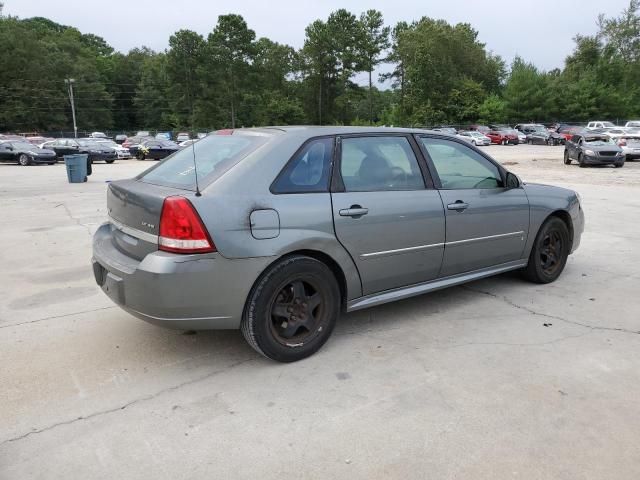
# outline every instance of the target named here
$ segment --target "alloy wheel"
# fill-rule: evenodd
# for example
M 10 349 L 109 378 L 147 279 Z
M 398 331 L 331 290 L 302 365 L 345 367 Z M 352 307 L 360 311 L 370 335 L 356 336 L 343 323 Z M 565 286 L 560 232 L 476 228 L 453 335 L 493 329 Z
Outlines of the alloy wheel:
M 561 264 L 563 252 L 563 242 L 561 234 L 556 230 L 550 230 L 543 238 L 540 250 L 539 258 L 543 272 L 548 275 L 553 275 Z
M 286 344 L 307 342 L 321 330 L 328 314 L 324 299 L 323 290 L 313 278 L 299 278 L 285 284 L 276 295 L 270 310 L 271 330 L 275 338 L 281 343 Z

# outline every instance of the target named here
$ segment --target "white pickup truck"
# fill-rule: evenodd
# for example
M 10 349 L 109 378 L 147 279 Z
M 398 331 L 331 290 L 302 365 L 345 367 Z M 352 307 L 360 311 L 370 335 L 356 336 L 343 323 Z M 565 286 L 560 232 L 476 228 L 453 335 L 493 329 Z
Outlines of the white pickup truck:
M 590 122 L 589 122 L 586 128 L 587 130 L 602 129 L 616 128 L 616 125 L 611 122 L 607 121 L 592 121 Z

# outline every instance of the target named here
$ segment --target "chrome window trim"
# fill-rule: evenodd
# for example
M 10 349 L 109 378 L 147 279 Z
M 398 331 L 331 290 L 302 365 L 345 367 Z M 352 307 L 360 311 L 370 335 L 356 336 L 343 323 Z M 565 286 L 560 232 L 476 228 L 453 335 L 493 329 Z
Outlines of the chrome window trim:
M 124 233 L 140 240 L 146 241 L 146 242 L 158 244 L 158 236 L 144 231 L 127 226 L 116 220 L 111 216 L 109 214 L 109 223 L 116 229 Z

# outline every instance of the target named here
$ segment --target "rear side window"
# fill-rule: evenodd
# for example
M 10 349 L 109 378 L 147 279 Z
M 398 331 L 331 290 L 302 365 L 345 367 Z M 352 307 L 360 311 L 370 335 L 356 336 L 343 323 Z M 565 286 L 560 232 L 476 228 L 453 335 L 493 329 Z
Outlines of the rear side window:
M 195 190 L 194 156 L 199 184 L 204 185 L 230 168 L 258 148 L 267 141 L 268 137 L 253 135 L 237 135 L 211 135 L 179 151 L 137 177 L 141 181 L 153 184 Z
M 272 192 L 280 194 L 289 193 L 302 193 L 327 192 L 334 145 L 334 138 L 323 138 L 310 141 L 290 160 L 276 180 L 271 188 Z
M 414 153 L 407 138 L 398 136 L 390 137 L 371 136 L 358 138 L 342 138 L 342 150 L 340 171 L 346 192 L 365 191 L 421 190 L 425 188 L 424 180 Z

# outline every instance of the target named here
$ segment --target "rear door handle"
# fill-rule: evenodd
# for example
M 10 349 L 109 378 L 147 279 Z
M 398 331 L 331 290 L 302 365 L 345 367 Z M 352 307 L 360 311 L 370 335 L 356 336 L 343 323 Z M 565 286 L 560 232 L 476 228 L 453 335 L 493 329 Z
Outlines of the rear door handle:
M 354 218 L 358 218 L 364 215 L 368 214 L 368 208 L 365 208 L 359 205 L 353 205 L 349 208 L 339 210 L 339 216 L 346 216 Z
M 458 200 L 455 202 L 447 205 L 448 210 L 455 210 L 460 212 L 463 211 L 469 207 L 469 204 L 464 202 L 460 200 Z

